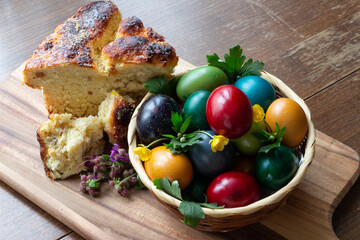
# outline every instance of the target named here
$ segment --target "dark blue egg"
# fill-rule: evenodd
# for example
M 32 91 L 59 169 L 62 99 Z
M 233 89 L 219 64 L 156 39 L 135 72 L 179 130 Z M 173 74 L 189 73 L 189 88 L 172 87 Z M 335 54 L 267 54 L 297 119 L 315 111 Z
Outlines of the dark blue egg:
M 148 144 L 157 139 L 162 137 L 162 134 L 173 134 L 171 118 L 171 112 L 175 112 L 180 113 L 180 109 L 175 100 L 168 96 L 159 94 L 158 95 L 154 95 L 147 99 L 140 108 L 137 117 L 136 128 L 138 137 L 141 139 L 144 144 Z
M 275 100 L 276 96 L 275 90 L 274 89 L 272 85 L 266 80 L 260 77 L 250 75 L 252 76 L 246 76 L 241 78 L 236 81 L 234 85 L 238 88 L 244 92 L 249 99 L 252 105 L 258 104 L 259 105 L 263 108 L 265 112 L 271 103 Z
M 200 173 L 204 178 L 212 179 L 221 174 L 231 169 L 236 158 L 236 154 L 235 149 L 231 142 L 225 146 L 224 150 L 222 151 L 213 152 L 209 143 L 212 138 L 205 133 L 201 133 L 201 138 L 200 142 L 196 143 L 190 147 L 186 154 L 191 161 L 196 172 Z M 215 133 L 212 131 L 205 131 L 214 137 Z

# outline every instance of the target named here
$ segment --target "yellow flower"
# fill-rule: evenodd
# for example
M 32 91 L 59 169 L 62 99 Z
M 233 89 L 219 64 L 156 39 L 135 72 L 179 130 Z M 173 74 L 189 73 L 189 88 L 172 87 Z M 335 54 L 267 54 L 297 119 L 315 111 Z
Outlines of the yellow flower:
M 229 143 L 229 139 L 221 135 L 215 135 L 212 140 L 209 141 L 209 144 L 211 144 L 211 148 L 213 152 L 219 151 L 223 151 L 224 147 Z
M 253 107 L 253 121 L 255 122 L 259 122 L 263 120 L 265 115 L 263 108 L 260 105 L 256 104 Z
M 137 147 L 132 151 L 139 156 L 142 161 L 148 161 L 150 158 L 151 152 L 152 151 L 147 148 L 148 147 L 142 146 L 138 146 L 140 147 Z
M 114 90 L 113 89 L 111 94 L 115 96 L 121 96 L 117 93 L 118 92 Z

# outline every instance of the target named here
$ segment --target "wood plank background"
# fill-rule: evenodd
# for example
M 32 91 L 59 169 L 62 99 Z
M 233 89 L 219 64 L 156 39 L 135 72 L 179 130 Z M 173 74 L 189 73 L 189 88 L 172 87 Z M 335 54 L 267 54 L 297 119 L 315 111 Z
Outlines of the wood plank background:
M 157 31 L 163 34 L 176 49 L 179 56 L 195 65 L 205 65 L 206 61 L 205 55 L 217 52 L 220 56 L 227 51 L 228 47 L 239 42 L 246 55 L 264 61 L 266 70 L 280 78 L 296 92 L 305 99 L 312 112 L 312 117 L 316 128 L 360 152 L 359 100 L 360 32 L 360 4 L 356 0 L 334 1 L 295 1 L 262 1 L 258 0 L 236 1 L 136 1 L 115 1 L 124 17 L 135 15 L 144 21 L 146 26 L 151 26 Z M 24 1 L 1 1 L 0 28 L 1 32 L 0 45 L 0 80 L 4 79 L 16 68 L 29 57 L 31 53 L 47 34 L 52 32 L 57 25 L 69 17 L 81 6 L 88 1 L 48 1 L 44 0 Z M 67 239 L 78 239 L 77 235 L 7 186 L 1 183 L 0 188 L 0 199 L 7 204 L 0 206 L 0 231 L 6 239 L 57 239 L 63 237 Z M 360 181 L 358 180 L 335 212 L 333 223 L 336 232 L 341 239 L 356 239 L 360 234 Z M 261 225 L 257 224 L 243 230 L 244 239 L 282 239 Z

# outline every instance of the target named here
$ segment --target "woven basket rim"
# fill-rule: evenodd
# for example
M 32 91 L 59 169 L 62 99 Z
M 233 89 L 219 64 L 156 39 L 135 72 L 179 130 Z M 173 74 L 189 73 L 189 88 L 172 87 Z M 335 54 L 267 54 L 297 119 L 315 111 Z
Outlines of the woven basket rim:
M 284 198 L 300 183 L 304 176 L 308 167 L 313 160 L 315 147 L 315 129 L 312 121 L 311 120 L 311 114 L 309 109 L 303 100 L 281 80 L 265 71 L 262 71 L 261 77 L 267 80 L 274 86 L 278 87 L 285 96 L 297 102 L 301 106 L 305 113 L 308 125 L 307 139 L 302 162 L 292 180 L 285 186 L 278 190 L 274 193 L 251 204 L 243 207 L 216 209 L 211 209 L 203 207 L 204 214 L 217 218 L 238 215 L 248 215 L 259 211 L 267 205 L 278 203 Z M 133 153 L 133 149 L 137 146 L 136 131 L 136 119 L 138 111 L 136 109 L 131 119 L 128 132 L 129 156 L 131 161 L 141 180 L 147 188 L 151 191 L 162 201 L 173 206 L 177 207 L 180 205 L 181 201 L 156 188 L 152 181 L 148 177 L 141 161 L 137 155 Z M 142 100 L 137 108 L 138 110 L 142 103 L 153 94 L 148 93 Z M 189 70 L 175 74 L 175 76 L 181 76 Z

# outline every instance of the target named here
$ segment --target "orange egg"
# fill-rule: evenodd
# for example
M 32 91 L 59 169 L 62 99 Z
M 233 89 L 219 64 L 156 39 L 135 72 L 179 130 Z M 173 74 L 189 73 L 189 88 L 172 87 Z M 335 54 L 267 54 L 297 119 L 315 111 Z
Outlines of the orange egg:
M 193 169 L 190 161 L 186 155 L 182 153 L 180 154 L 172 154 L 171 151 L 164 146 L 160 146 L 151 150 L 150 160 L 144 162 L 145 170 L 148 176 L 152 181 L 157 178 L 167 178 L 171 182 L 177 180 L 181 189 L 185 189 L 190 183 L 192 179 L 193 173 Z
M 302 141 L 306 135 L 308 127 L 306 116 L 303 110 L 299 104 L 293 100 L 288 98 L 279 98 L 272 103 L 267 110 L 266 114 L 265 119 L 273 131 L 275 131 L 276 127 L 275 123 L 277 122 L 280 128 L 287 127 L 283 138 L 282 144 L 283 144 L 291 148 L 298 146 Z

